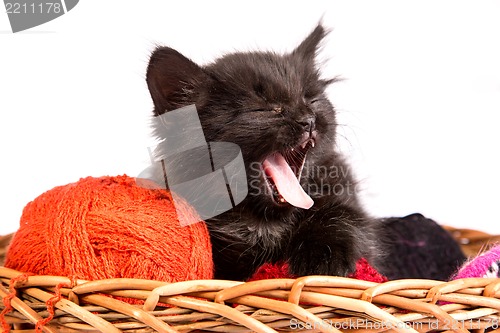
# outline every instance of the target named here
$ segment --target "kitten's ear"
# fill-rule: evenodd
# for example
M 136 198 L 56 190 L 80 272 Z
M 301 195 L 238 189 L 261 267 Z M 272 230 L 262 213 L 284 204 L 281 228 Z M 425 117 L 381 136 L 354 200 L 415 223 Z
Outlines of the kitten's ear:
M 323 27 L 321 22 L 302 42 L 292 53 L 293 55 L 301 57 L 307 62 L 314 64 L 317 53 L 321 42 L 328 33 L 328 31 Z
M 201 67 L 172 48 L 166 47 L 160 47 L 155 50 L 151 56 L 147 70 L 146 79 L 151 96 L 155 107 L 154 111 L 155 115 L 163 114 L 164 112 L 178 108 L 190 102 L 194 102 L 189 100 L 189 92 L 191 92 L 197 83 L 201 81 L 206 75 Z

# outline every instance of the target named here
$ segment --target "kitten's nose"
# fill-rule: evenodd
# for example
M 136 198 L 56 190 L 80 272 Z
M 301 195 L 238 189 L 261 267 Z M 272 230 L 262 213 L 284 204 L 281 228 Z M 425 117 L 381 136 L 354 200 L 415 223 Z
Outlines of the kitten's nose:
M 307 115 L 295 121 L 303 127 L 305 132 L 312 132 L 315 128 L 315 116 L 311 115 Z

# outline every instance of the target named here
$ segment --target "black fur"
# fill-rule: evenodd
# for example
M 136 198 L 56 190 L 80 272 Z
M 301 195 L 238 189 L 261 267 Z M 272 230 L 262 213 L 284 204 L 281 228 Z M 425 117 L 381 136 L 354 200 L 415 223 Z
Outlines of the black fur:
M 206 221 L 211 237 L 217 278 L 246 280 L 264 262 L 288 261 L 292 275 L 324 274 L 345 276 L 355 269 L 355 262 L 363 256 L 376 265 L 377 253 L 376 226 L 360 206 L 355 190 L 356 184 L 344 159 L 336 150 L 336 118 L 334 109 L 324 91 L 335 79 L 321 79 L 316 60 L 319 45 L 328 32 L 320 25 L 293 51 L 283 55 L 269 52 L 234 53 L 226 55 L 205 66 L 199 66 L 170 47 L 159 47 L 152 54 L 147 72 L 147 82 L 154 104 L 154 113 L 157 117 L 167 111 L 192 104 L 196 105 L 207 141 L 223 141 L 236 143 L 242 149 L 250 189 L 247 198 L 232 210 Z M 300 183 L 315 201 L 314 206 L 307 210 L 277 203 L 267 188 L 259 165 L 270 153 L 287 151 L 300 143 L 304 136 L 313 133 L 316 138 L 316 146 L 309 150 Z M 162 123 L 156 122 L 154 130 L 158 137 L 164 137 Z

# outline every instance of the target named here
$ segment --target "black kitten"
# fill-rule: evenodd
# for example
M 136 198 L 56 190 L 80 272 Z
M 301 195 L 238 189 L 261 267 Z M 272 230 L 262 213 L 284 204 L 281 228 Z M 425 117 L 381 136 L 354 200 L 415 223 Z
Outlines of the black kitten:
M 319 45 L 327 31 L 319 25 L 293 52 L 282 55 L 270 52 L 235 53 L 224 56 L 205 66 L 198 65 L 171 48 L 159 47 L 152 54 L 147 72 L 147 82 L 155 107 L 154 116 L 192 104 L 196 105 L 206 139 L 213 142 L 221 141 L 236 143 L 241 149 L 245 165 L 249 188 L 248 196 L 233 209 L 206 221 L 212 239 L 216 278 L 246 280 L 262 263 L 285 261 L 289 262 L 291 274 L 298 276 L 316 274 L 344 276 L 354 271 L 356 261 L 362 257 L 375 261 L 377 254 L 374 223 L 361 208 L 355 190 L 355 184 L 349 168 L 336 150 L 336 118 L 334 108 L 325 94 L 325 90 L 335 79 L 323 80 L 315 62 Z M 156 134 L 162 137 L 162 122 L 156 122 L 155 127 Z

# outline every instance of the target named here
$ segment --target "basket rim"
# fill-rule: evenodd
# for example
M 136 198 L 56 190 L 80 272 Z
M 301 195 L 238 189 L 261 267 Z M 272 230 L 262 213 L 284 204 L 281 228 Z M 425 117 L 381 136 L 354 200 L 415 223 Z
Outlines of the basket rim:
M 165 332 L 186 332 L 196 330 L 222 332 L 276 332 L 276 330 L 310 331 L 312 325 L 320 332 L 339 332 L 338 325 L 345 325 L 347 331 L 355 330 L 366 331 L 367 327 L 382 323 L 398 332 L 413 332 L 430 330 L 464 332 L 469 328 L 495 328 L 500 321 L 500 278 L 470 278 L 451 281 L 416 279 L 404 279 L 378 283 L 342 277 L 324 276 L 310 276 L 293 279 L 273 279 L 248 282 L 221 280 L 198 280 L 169 283 L 157 281 L 136 279 L 110 279 L 91 281 L 71 279 L 67 277 L 55 276 L 27 275 L 9 268 L 0 267 L 0 297 L 5 301 L 15 289 L 17 295 L 9 301 L 13 308 L 3 316 L 9 324 L 36 325 L 50 314 L 48 302 L 59 292 L 62 297 L 53 303 L 54 318 L 43 326 L 45 332 L 73 332 L 93 330 L 104 332 L 133 332 L 137 330 Z M 141 301 L 141 305 L 125 303 L 123 299 Z M 364 324 L 357 328 L 353 323 Z

